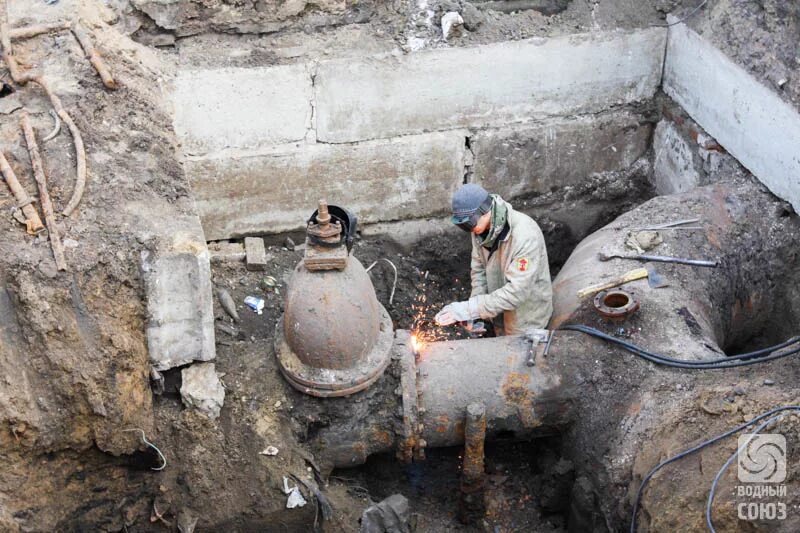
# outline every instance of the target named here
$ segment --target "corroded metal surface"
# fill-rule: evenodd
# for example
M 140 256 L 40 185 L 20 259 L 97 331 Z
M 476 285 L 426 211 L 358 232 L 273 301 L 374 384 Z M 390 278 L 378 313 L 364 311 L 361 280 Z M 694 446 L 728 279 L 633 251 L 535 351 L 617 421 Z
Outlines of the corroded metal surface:
M 377 299 L 370 279 L 360 262 L 348 254 L 343 244 L 338 249 L 345 253 L 345 268 L 341 270 L 309 270 L 304 260 L 298 264 L 289 283 L 284 314 L 279 324 L 275 342 L 276 353 L 281 371 L 292 386 L 305 393 L 321 397 L 347 396 L 366 388 L 377 380 L 389 364 L 393 335 L 391 318 Z
M 419 367 L 418 384 L 425 406 L 425 412 L 420 418 L 422 425 L 421 435 L 428 447 L 452 446 L 464 442 L 464 408 L 471 403 L 482 402 L 486 407 L 487 437 L 504 436 L 522 439 L 552 433 L 555 428 L 563 427 L 571 418 L 571 402 L 575 394 L 561 368 L 551 368 L 550 359 L 538 357 L 534 367 L 526 366 L 530 343 L 522 336 L 507 336 L 495 338 L 430 343 L 423 348 Z
M 346 268 L 342 271 L 311 272 L 301 263 L 296 267 L 288 286 L 283 326 L 283 334 L 290 348 L 302 363 L 315 368 L 337 370 L 352 369 L 365 359 L 377 341 L 380 331 L 382 310 L 368 275 L 359 261 L 353 257 L 348 257 Z
M 617 320 L 623 320 L 631 314 L 637 311 L 640 306 L 639 300 L 630 292 L 620 289 L 598 292 L 593 301 L 594 307 L 598 313 L 606 318 Z
M 461 494 L 459 509 L 459 520 L 466 524 L 475 523 L 485 515 L 484 485 L 485 480 L 484 469 L 484 446 L 486 434 L 486 410 L 484 405 L 480 403 L 474 403 L 467 406 L 465 414 L 465 438 L 462 474 L 460 486 Z

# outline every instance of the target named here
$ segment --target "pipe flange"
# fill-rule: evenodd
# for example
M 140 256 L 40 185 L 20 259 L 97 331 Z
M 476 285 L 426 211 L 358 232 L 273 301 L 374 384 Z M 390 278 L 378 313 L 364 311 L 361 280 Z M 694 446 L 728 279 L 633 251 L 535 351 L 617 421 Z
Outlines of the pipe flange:
M 380 328 L 378 337 L 373 348 L 358 367 L 338 370 L 312 367 L 303 363 L 291 349 L 284 336 L 283 315 L 276 330 L 275 350 L 281 373 L 294 388 L 304 393 L 318 397 L 336 397 L 347 396 L 366 389 L 379 379 L 391 360 L 391 350 L 394 336 L 391 319 L 382 305 L 378 304 L 380 309 Z
M 415 452 L 418 448 L 419 434 L 418 430 L 419 420 L 418 402 L 416 386 L 416 363 L 409 332 L 402 330 L 396 330 L 396 339 L 394 349 L 397 353 L 400 370 L 400 382 L 399 391 L 401 399 L 400 420 L 398 430 L 397 459 L 403 462 L 409 463 L 415 458 Z
M 593 304 L 597 312 L 603 316 L 610 319 L 624 319 L 639 309 L 640 303 L 631 292 L 620 289 L 613 289 L 615 290 L 603 291 L 595 296 Z

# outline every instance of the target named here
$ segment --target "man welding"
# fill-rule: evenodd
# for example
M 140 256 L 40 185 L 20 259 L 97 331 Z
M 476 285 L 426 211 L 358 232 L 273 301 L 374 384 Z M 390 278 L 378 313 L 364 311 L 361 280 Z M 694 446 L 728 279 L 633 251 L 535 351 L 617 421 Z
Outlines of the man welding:
M 480 320 L 490 320 L 497 335 L 523 334 L 533 329 L 546 329 L 552 313 L 552 291 L 547 252 L 542 232 L 537 223 L 528 216 L 515 210 L 498 195 L 489 193 L 478 184 L 465 184 L 458 189 L 452 199 L 452 222 L 462 229 L 472 234 L 471 277 L 471 294 L 468 301 L 454 302 L 444 307 L 435 317 L 437 324 L 444 326 L 460 322 L 476 333 L 474 326 Z

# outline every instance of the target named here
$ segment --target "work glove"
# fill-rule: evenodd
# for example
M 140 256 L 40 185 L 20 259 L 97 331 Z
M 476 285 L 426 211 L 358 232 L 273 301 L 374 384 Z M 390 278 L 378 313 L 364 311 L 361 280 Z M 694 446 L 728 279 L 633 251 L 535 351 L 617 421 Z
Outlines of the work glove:
M 436 323 L 440 326 L 445 326 L 453 324 L 457 322 L 466 322 L 480 318 L 476 303 L 472 299 L 468 301 L 454 302 L 444 307 L 435 317 Z

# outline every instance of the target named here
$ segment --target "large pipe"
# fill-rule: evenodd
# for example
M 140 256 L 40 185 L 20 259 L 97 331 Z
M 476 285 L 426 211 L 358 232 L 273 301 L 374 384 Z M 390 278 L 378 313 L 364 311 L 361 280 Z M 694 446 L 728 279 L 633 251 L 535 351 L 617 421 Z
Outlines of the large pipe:
M 523 335 L 483 339 L 434 342 L 421 347 L 417 362 L 407 331 L 397 330 L 392 355 L 393 363 L 384 379 L 363 395 L 357 403 L 343 399 L 341 422 L 319 433 L 316 443 L 317 454 L 331 467 L 349 467 L 364 463 L 369 455 L 396 450 L 398 458 L 407 461 L 424 458 L 425 447 L 459 446 L 465 442 L 464 409 L 473 402 L 485 405 L 486 439 L 524 440 L 558 433 L 572 421 L 574 400 L 578 392 L 578 381 L 564 347 L 581 349 L 588 340 L 571 333 L 557 333 L 546 359 L 542 354 L 545 344 L 539 344 L 535 366 L 526 366 L 531 343 Z M 329 404 L 333 410 L 339 410 L 339 405 Z

